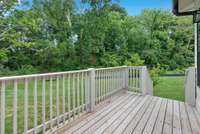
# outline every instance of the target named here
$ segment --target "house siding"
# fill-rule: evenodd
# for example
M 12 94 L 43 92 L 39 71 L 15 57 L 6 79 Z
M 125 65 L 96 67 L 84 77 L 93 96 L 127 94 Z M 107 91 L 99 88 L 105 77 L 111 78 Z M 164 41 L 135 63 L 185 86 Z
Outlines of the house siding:
M 200 112 L 200 88 L 197 88 L 197 93 L 196 106 L 199 112 Z

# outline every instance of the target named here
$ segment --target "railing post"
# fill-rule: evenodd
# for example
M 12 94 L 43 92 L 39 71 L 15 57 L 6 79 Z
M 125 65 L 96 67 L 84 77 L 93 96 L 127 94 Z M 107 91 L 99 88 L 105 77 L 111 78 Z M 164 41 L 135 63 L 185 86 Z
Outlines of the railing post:
M 142 94 L 147 95 L 148 94 L 149 95 L 153 95 L 153 83 L 150 77 L 146 66 L 142 66 L 144 67 L 141 67 L 140 76 L 140 85 L 142 92 Z
M 185 87 L 185 102 L 193 106 L 195 106 L 196 102 L 195 103 L 196 99 L 196 86 L 195 71 L 196 71 L 194 67 L 190 67 L 186 72 L 186 76 Z
M 146 69 L 147 69 L 144 65 L 142 68 L 141 66 L 140 75 L 140 85 L 142 93 L 142 94 L 146 95 L 147 93 L 146 88 L 147 90 L 146 83 L 146 78 L 147 80 L 146 75 Z
M 129 86 L 129 67 L 125 66 L 124 67 L 124 89 L 128 90 Z
M 93 68 L 89 69 L 89 104 L 88 109 L 89 107 L 88 112 L 93 112 L 94 111 L 95 103 L 95 70 L 96 69 Z

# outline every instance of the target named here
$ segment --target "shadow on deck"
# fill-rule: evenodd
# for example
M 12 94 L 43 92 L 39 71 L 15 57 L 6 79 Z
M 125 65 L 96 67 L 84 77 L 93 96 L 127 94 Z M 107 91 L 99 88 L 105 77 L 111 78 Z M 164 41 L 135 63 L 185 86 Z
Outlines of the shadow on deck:
M 149 96 L 145 96 L 128 92 L 118 93 L 100 104 L 96 106 L 94 113 L 87 113 L 82 115 L 76 119 L 55 132 L 55 133 L 76 134 L 112 134 L 110 133 L 117 134 L 131 134 L 129 133 L 138 134 L 171 134 L 185 134 L 200 133 L 200 114 L 195 108 L 185 104 L 184 102 L 180 102 L 172 100 L 162 98 Z

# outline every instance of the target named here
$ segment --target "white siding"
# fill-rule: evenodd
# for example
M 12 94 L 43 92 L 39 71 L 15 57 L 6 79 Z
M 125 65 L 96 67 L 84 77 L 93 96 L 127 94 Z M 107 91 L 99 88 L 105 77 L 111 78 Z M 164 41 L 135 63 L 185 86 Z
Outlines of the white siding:
M 197 96 L 196 105 L 199 112 L 200 112 L 200 88 L 197 88 Z

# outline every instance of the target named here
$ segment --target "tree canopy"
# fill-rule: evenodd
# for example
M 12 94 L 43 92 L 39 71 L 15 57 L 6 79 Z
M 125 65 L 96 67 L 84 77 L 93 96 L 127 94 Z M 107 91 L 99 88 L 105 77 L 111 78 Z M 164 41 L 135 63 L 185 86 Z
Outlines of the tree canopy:
M 0 2 L 0 71 L 6 75 L 11 71 L 15 71 L 21 73 L 28 73 L 41 72 L 58 71 L 87 68 L 92 67 L 102 67 L 126 65 L 146 65 L 150 68 L 154 68 L 158 67 L 165 70 L 184 69 L 190 66 L 194 63 L 194 41 L 192 17 L 176 17 L 169 11 L 157 9 L 147 9 L 137 16 L 129 16 L 126 10 L 117 3 L 110 0 L 82 0 L 82 4 L 87 6 L 82 13 L 78 11 L 81 6 L 77 6 L 74 0 L 34 0 L 28 9 L 20 8 L 16 7 L 17 1 Z

